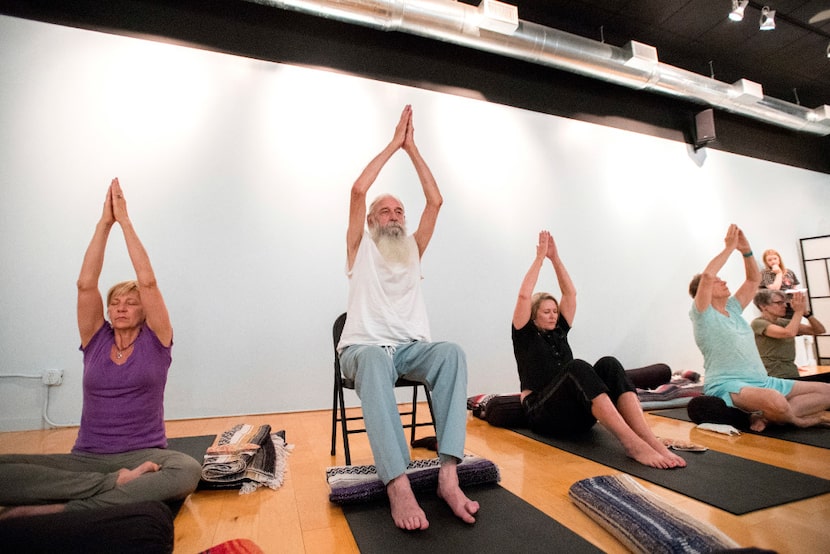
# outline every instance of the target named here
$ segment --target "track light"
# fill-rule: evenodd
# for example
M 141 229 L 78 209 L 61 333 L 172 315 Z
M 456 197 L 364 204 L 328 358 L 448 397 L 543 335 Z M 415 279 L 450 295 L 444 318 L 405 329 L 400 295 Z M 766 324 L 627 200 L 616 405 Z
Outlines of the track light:
M 744 15 L 744 11 L 748 4 L 748 0 L 732 0 L 732 10 L 728 16 L 730 20 L 738 22 L 743 20 Z
M 768 30 L 775 30 L 775 23 L 774 19 L 775 15 L 775 10 L 770 10 L 769 6 L 764 6 L 762 10 L 761 16 L 759 24 L 759 29 L 763 31 Z

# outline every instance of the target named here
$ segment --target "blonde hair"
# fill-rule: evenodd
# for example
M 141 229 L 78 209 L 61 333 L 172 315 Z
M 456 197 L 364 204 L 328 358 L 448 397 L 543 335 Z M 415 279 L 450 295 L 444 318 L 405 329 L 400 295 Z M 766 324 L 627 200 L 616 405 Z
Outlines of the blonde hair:
M 537 314 L 539 308 L 542 302 L 546 300 L 552 300 L 556 305 L 558 311 L 559 305 L 557 299 L 553 297 L 550 293 L 544 292 L 539 292 L 534 294 L 531 298 L 531 321 L 535 321 Z
M 779 266 L 783 274 L 786 274 L 787 270 L 782 258 L 780 254 L 776 250 L 772 249 L 768 249 L 763 252 L 762 257 L 762 261 L 766 269 L 772 269 L 767 263 L 766 259 L 768 255 L 772 254 L 778 256 L 779 262 Z
M 107 294 L 106 300 L 106 304 L 108 307 L 114 297 L 122 296 L 130 293 L 134 291 L 139 292 L 138 280 L 130 280 L 117 283 L 110 288 Z

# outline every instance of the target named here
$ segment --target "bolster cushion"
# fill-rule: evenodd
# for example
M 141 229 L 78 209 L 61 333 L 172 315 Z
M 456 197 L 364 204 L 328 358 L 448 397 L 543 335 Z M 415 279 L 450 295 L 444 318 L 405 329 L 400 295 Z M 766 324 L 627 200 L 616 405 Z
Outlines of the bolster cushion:
M 580 480 L 570 487 L 569 496 L 575 504 L 633 552 L 647 554 L 704 553 L 734 549 L 739 545 L 715 527 L 697 520 L 671 506 L 655 494 L 647 490 L 627 474 L 601 476 Z
M 166 504 L 155 500 L 109 507 L 42 515 L 15 517 L 0 520 L 0 550 L 10 552 L 82 554 L 168 554 L 172 552 L 174 539 L 173 514 Z

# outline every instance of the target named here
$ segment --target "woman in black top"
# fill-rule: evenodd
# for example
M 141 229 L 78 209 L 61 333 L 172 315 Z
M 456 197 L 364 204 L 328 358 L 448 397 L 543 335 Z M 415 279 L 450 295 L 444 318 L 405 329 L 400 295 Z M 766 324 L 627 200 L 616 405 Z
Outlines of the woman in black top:
M 576 290 L 566 269 L 559 256 L 555 242 L 548 231 L 541 231 L 534 261 L 522 282 L 513 317 L 512 328 L 513 347 L 520 378 L 522 404 L 532 430 L 544 435 L 561 435 L 588 430 L 598 421 L 615 435 L 624 447 L 628 456 L 645 465 L 660 468 L 684 467 L 686 463 L 682 458 L 671 452 L 656 438 L 645 420 L 636 392 L 619 361 L 612 357 L 601 358 L 594 366 L 580 359 L 574 359 L 567 338 L 576 310 Z M 533 293 L 545 258 L 552 262 L 562 296 L 559 302 L 549 293 Z

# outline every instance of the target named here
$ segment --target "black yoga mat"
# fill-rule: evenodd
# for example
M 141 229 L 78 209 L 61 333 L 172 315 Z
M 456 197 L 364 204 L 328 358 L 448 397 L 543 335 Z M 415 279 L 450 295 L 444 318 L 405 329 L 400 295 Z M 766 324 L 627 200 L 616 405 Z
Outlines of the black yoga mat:
M 205 435 L 201 436 L 196 436 L 173 438 L 168 438 L 168 449 L 185 453 L 197 460 L 200 464 L 204 462 L 204 458 L 207 448 L 211 446 L 215 439 L 216 435 Z M 174 517 L 177 515 L 183 504 L 184 500 L 166 502 L 173 512 Z
M 785 425 L 781 426 L 777 425 L 770 425 L 762 432 L 758 433 L 751 431 L 741 431 L 748 433 L 817 447 L 821 448 L 830 449 L 830 429 L 821 427 L 801 428 Z M 668 418 L 691 422 L 686 408 L 676 408 L 661 410 L 651 411 L 648 413 Z
M 200 464 L 204 462 L 204 456 L 207 449 L 211 446 L 217 435 L 204 435 L 202 436 L 195 436 L 172 438 L 168 438 L 168 449 L 179 451 L 189 455 L 198 461 Z
M 429 528 L 423 531 L 409 532 L 396 528 L 391 518 L 389 504 L 385 498 L 362 504 L 353 504 L 341 506 L 360 551 L 366 553 L 388 552 L 422 554 L 426 552 L 501 552 L 548 553 L 552 551 L 574 553 L 598 553 L 602 551 L 558 522 L 497 484 L 488 484 L 465 488 L 465 493 L 481 505 L 476 523 L 471 525 L 460 521 L 434 492 L 416 495 L 430 522 Z
M 627 457 L 623 448 L 612 434 L 599 425 L 595 425 L 589 432 L 570 439 L 560 439 L 541 436 L 527 429 L 511 429 L 517 433 L 643 479 L 737 515 L 812 497 L 830 492 L 830 480 L 801 473 L 710 450 L 703 452 L 676 452 L 687 461 L 687 467 L 668 470 L 651 468 L 638 463 Z

